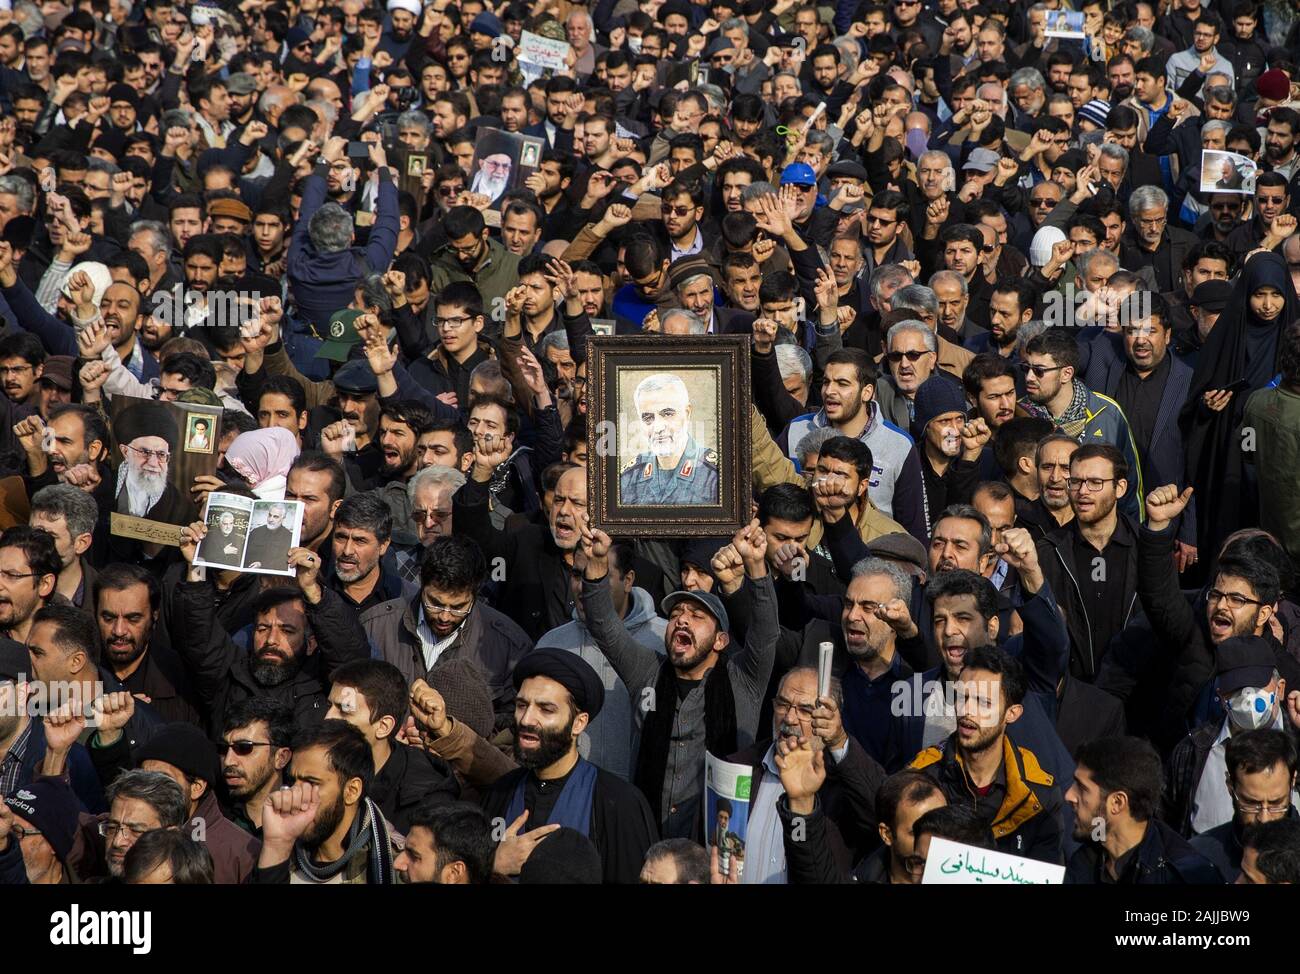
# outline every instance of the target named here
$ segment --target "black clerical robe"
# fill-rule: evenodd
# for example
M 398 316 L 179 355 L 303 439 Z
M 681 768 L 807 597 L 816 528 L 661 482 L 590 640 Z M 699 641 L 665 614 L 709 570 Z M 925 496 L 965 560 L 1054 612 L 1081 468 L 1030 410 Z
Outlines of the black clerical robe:
M 601 856 L 603 880 L 606 884 L 633 884 L 638 882 L 646 852 L 659 838 L 654 815 L 640 790 L 617 776 L 602 769 L 597 769 L 588 836 Z M 489 817 L 505 819 L 516 787 L 525 776 L 524 808 L 530 813 L 525 825 L 525 831 L 547 824 L 568 777 L 542 782 L 530 770 L 519 768 L 507 773 L 492 784 L 483 797 L 483 806 Z

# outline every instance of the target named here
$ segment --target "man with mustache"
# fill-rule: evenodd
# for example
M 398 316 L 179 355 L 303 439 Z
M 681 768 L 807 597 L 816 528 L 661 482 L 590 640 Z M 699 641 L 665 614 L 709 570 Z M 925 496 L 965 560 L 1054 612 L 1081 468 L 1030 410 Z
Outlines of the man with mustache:
M 124 873 L 125 856 L 144 833 L 160 829 L 180 829 L 188 820 L 188 802 L 179 785 L 170 777 L 160 772 L 135 769 L 121 773 L 108 788 L 110 811 L 98 823 L 103 845 L 104 861 L 108 878 L 120 880 Z
M 1109 444 L 1089 443 L 1072 452 L 1066 490 L 1074 516 L 1068 525 L 1047 532 L 1039 547 L 1045 570 L 1058 596 L 1071 638 L 1071 674 L 1090 682 L 1097 677 L 1113 637 L 1126 627 L 1136 606 L 1137 566 L 1136 525 L 1117 508 L 1130 486 L 1130 473 L 1121 453 Z
M 31 498 L 30 526 L 46 531 L 54 540 L 62 568 L 56 586 L 56 592 L 79 608 L 90 604 L 98 573 L 91 565 L 89 556 L 99 515 L 99 509 L 93 497 L 82 489 L 68 484 L 52 483 L 35 491 Z
M 378 492 L 368 491 L 345 498 L 335 512 L 332 539 L 333 573 L 326 583 L 350 609 L 362 614 L 392 599 L 409 597 L 409 589 L 392 569 L 383 563 L 392 541 L 393 518 L 388 506 Z
M 227 710 L 218 743 L 222 777 L 230 800 L 230 820 L 251 835 L 260 838 L 263 811 L 269 795 L 282 787 L 285 771 L 292 755 L 290 744 L 294 728 L 293 711 L 264 697 L 252 697 Z
M 582 529 L 582 547 L 587 560 L 581 598 L 588 627 L 638 708 L 642 742 L 633 779 L 651 804 L 662 836 L 701 839 L 703 835 L 702 791 L 705 751 L 727 755 L 749 745 L 755 738 L 773 664 L 779 630 L 774 590 L 765 557 L 768 539 L 756 518 L 715 555 L 711 565 L 725 599 L 748 599 L 749 622 L 744 647 L 727 651 L 732 641 L 728 611 L 719 595 L 695 590 L 672 593 L 660 608 L 668 616 L 664 656 L 646 647 L 627 632 L 614 607 L 607 583 L 610 538 L 603 531 Z M 638 701 L 654 700 L 651 708 Z
M 240 569 L 245 540 L 244 531 L 236 531 L 236 522 L 235 513 L 230 510 L 214 511 L 208 515 L 216 514 L 215 522 L 212 526 L 199 549 L 199 555 L 205 562 L 234 569 Z
M 470 479 L 454 494 L 452 508 L 456 530 L 477 542 L 490 563 L 505 565 L 509 596 L 501 608 L 533 641 L 572 618 L 573 604 L 569 589 L 569 575 L 587 512 L 588 500 L 586 469 L 578 467 L 565 470 L 557 482 L 546 522 L 539 524 L 525 524 L 509 532 L 494 528 L 488 501 L 493 470 L 510 455 L 512 438 L 503 444 L 497 434 L 478 434 Z
M 556 647 L 531 652 L 515 667 L 512 679 L 515 690 L 513 762 L 448 714 L 442 696 L 421 680 L 411 689 L 412 712 L 425 745 L 448 760 L 469 784 L 482 790 L 484 811 L 490 818 L 508 825 L 493 862 L 494 874 L 516 877 L 541 839 L 562 827 L 572 828 L 591 840 L 600 854 L 604 883 L 636 883 L 646 852 L 659 838 L 654 817 L 642 793 L 630 783 L 582 758 L 577 744 L 584 729 L 600 711 L 605 699 L 605 686 L 594 669 L 579 656 Z
M 509 185 L 512 164 L 510 156 L 506 153 L 498 152 L 489 155 L 480 160 L 471 188 L 471 192 L 486 195 L 490 202 L 495 202 L 505 191 Z
M 1206 594 L 1204 616 L 1181 594 L 1176 575 L 1168 570 L 1176 532 L 1171 529 L 1192 499 L 1193 489 L 1167 485 L 1154 489 L 1147 497 L 1156 506 L 1148 509 L 1146 526 L 1138 531 L 1137 592 L 1158 645 L 1178 655 L 1172 687 L 1167 691 L 1165 712 L 1159 731 L 1170 746 L 1186 734 L 1188 710 L 1215 673 L 1218 647 L 1231 637 L 1264 636 L 1272 646 L 1277 669 L 1291 687 L 1300 684 L 1300 674 L 1292 657 L 1272 636 L 1272 624 L 1282 591 L 1277 567 L 1248 551 L 1234 552 L 1229 545 L 1220 554 Z
M 1186 457 L 1183 434 L 1176 416 L 1189 395 L 1193 368 L 1172 352 L 1174 313 L 1164 295 L 1144 291 L 1128 296 L 1120 307 L 1120 318 L 1123 356 L 1116 355 L 1115 343 L 1103 340 L 1096 343 L 1086 375 L 1089 386 L 1115 399 L 1127 417 L 1144 478 L 1153 483 L 1185 483 Z M 1176 566 L 1180 572 L 1197 562 L 1195 505 L 1179 526 Z
M 37 406 L 38 382 L 42 375 L 46 354 L 41 342 L 35 335 L 19 332 L 0 339 L 0 389 L 15 406 Z
M 113 427 L 114 439 L 119 445 L 122 461 L 118 468 L 116 489 L 116 510 L 122 514 L 175 524 L 183 524 L 192 519 L 193 505 L 167 480 L 171 456 L 177 445 L 177 432 L 174 420 L 166 407 L 160 403 L 143 400 L 128 406 L 117 416 Z
M 283 503 L 275 503 L 266 508 L 266 522 L 250 531 L 243 564 L 249 568 L 278 569 L 287 564 L 288 551 L 293 541 L 293 528 L 286 520 L 288 509 Z
M 292 548 L 289 553 L 289 566 L 295 570 L 296 586 L 284 585 L 264 590 L 254 602 L 251 652 L 236 645 L 216 620 L 215 591 L 203 568 L 193 568 L 194 553 L 208 531 L 205 522 L 194 522 L 182 531 L 181 554 L 191 566 L 174 592 L 172 624 L 176 632 L 185 634 L 176 647 L 192 673 L 197 694 L 208 713 L 212 732 L 224 727 L 227 711 L 251 697 L 267 698 L 294 711 L 296 725 L 303 726 L 322 721 L 329 706 L 325 688 L 334 669 L 352 660 L 370 658 L 370 648 L 356 612 L 335 592 L 321 583 L 321 557 L 307 548 Z
M 29 416 L 14 427 L 14 433 L 27 457 L 27 486 L 29 495 L 47 486 L 63 482 L 69 471 L 78 466 L 93 465 L 102 482 L 109 479 L 107 464 L 109 438 L 107 426 L 101 413 L 87 405 L 67 403 L 54 407 L 45 421 L 36 415 Z M 111 503 L 111 489 L 96 487 L 97 499 L 106 499 Z
M 101 664 L 112 672 L 124 689 L 147 698 L 151 706 L 165 721 L 199 723 L 199 696 L 192 687 L 190 676 L 170 643 L 165 628 L 158 625 L 162 594 L 158 579 L 140 565 L 118 563 L 107 566 L 100 571 L 95 592 L 94 611 L 103 648 Z
M 532 647 L 532 641 L 512 620 L 479 597 L 489 569 L 480 547 L 467 536 L 453 535 L 438 537 L 426 548 L 419 570 L 420 592 L 413 597 L 397 598 L 364 615 L 363 622 L 370 640 L 381 658 L 397 667 L 409 684 L 418 679 L 429 679 L 432 670 L 451 659 L 471 660 L 483 676 L 496 713 L 496 730 L 508 729 L 514 700 L 511 673 Z
M 958 381 L 941 372 L 936 372 L 917 388 L 911 428 L 914 440 L 921 445 L 922 465 L 928 511 L 942 511 L 951 504 L 969 502 L 979 478 L 978 462 L 984 446 L 990 438 L 990 432 L 982 420 L 967 421 L 967 405 L 963 389 Z
M 1007 729 L 1021 718 L 1030 683 L 1019 661 L 1008 651 L 988 644 L 968 650 L 956 685 L 956 730 L 941 745 L 924 749 L 908 766 L 930 775 L 944 791 L 949 804 L 973 808 L 992 833 L 997 850 L 1059 864 L 1063 859 L 1062 796 L 1051 775 L 1042 769 L 1033 750 L 1013 744 Z M 988 622 L 980 609 L 970 606 L 977 619 Z
M 789 670 L 778 684 L 774 698 L 771 737 L 727 758 L 730 762 L 752 766 L 751 793 L 742 884 L 783 884 L 788 882 L 783 826 L 790 817 L 781 776 L 781 757 L 786 749 L 808 738 L 822 751 L 827 780 L 820 796 L 823 832 L 835 836 L 831 841 L 846 871 L 875 847 L 879 837 L 873 810 L 877 791 L 885 776 L 883 768 L 844 730 L 840 714 L 839 681 L 833 681 L 830 694 L 818 697 L 818 673 L 815 667 L 798 666 Z
M 263 810 L 263 845 L 251 881 L 260 884 L 342 884 L 389 885 L 402 881 L 392 864 L 400 849 L 395 840 L 396 834 L 369 795 L 376 768 L 363 732 L 342 720 L 328 720 L 295 733 L 289 772 L 295 783 L 270 795 Z
M 6 530 L 0 538 L 0 635 L 25 643 L 31 630 L 33 616 L 54 598 L 54 589 L 61 565 L 53 537 L 45 531 L 21 525 Z
M 677 376 L 665 373 L 653 375 L 641 381 L 634 392 L 634 408 L 641 422 L 648 449 L 623 467 L 619 481 L 619 503 L 627 506 L 650 505 L 717 505 L 719 496 L 718 461 L 716 450 L 701 448 L 692 435 L 690 394 L 684 382 Z

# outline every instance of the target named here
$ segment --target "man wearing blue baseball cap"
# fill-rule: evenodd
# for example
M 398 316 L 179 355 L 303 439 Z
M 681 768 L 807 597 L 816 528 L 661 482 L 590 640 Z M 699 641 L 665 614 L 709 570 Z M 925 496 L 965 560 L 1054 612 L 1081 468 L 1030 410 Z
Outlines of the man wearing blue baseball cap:
M 783 193 L 787 192 L 786 187 L 792 187 L 791 191 L 797 193 L 799 207 L 793 219 L 794 229 L 805 242 L 828 247 L 836 227 L 838 214 L 826 207 L 826 199 L 818 193 L 818 183 L 816 175 L 811 166 L 797 162 L 786 166 L 781 174 L 780 185 Z

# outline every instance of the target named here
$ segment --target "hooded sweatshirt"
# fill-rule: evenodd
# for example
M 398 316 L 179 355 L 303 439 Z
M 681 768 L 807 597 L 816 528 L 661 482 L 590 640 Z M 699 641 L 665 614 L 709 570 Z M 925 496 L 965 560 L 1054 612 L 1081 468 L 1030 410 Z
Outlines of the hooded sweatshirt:
M 573 621 L 543 634 L 535 648 L 560 648 L 576 653 L 596 670 L 605 686 L 605 702 L 599 715 L 588 725 L 579 742 L 580 754 L 596 766 L 629 781 L 634 767 L 639 735 L 633 709 L 640 702 L 631 700 L 627 688 L 609 663 L 575 609 Z M 630 592 L 628 609 L 623 621 L 625 628 L 636 641 L 662 655 L 667 622 L 656 614 L 653 599 L 646 590 L 635 587 Z

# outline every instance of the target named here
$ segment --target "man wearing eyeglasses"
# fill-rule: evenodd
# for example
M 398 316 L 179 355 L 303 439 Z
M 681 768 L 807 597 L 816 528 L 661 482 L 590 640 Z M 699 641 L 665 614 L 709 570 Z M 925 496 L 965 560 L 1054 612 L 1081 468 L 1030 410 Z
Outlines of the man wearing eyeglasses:
M 193 506 L 168 479 L 171 456 L 177 445 L 178 435 L 174 421 L 164 405 L 144 400 L 129 406 L 118 415 L 113 430 L 122 458 L 118 473 L 116 510 L 124 514 L 174 524 L 184 524 L 192 520 Z
M 1042 570 L 1058 597 L 1070 636 L 1071 651 L 1070 670 L 1074 676 L 1090 682 L 1096 678 L 1113 637 L 1127 625 L 1137 605 L 1137 557 L 1136 526 L 1117 509 L 1120 500 L 1133 489 L 1124 456 L 1112 445 L 1088 442 L 1071 455 L 1067 487 L 1069 503 L 1074 515 L 1068 524 L 1047 532 L 1039 544 Z
M 1296 728 L 1287 717 L 1287 680 L 1280 674 L 1273 641 L 1265 636 L 1246 635 L 1227 639 L 1216 647 L 1214 694 L 1226 715 L 1213 717 L 1182 738 L 1170 756 L 1166 783 L 1167 821 L 1189 837 L 1215 830 L 1211 844 L 1227 838 L 1221 826 L 1239 834 L 1245 826 L 1295 813 L 1290 808 L 1295 795 Z
M 188 821 L 188 801 L 181 788 L 172 778 L 162 772 L 133 769 L 121 773 L 108 788 L 110 811 L 98 821 L 98 833 L 102 837 L 104 862 L 108 878 L 120 880 L 124 873 L 125 856 L 143 834 L 160 829 L 181 829 Z M 87 862 L 82 864 L 82 870 L 89 869 L 91 875 L 83 875 L 83 879 L 92 878 L 98 870 Z
M 1191 486 L 1180 492 L 1175 484 L 1155 488 L 1146 499 L 1147 526 L 1139 532 L 1138 593 L 1159 645 L 1178 653 L 1178 665 L 1166 695 L 1166 712 L 1161 716 L 1160 732 L 1171 746 L 1184 733 L 1193 704 L 1208 704 L 1214 714 L 1216 696 L 1207 691 L 1215 674 L 1221 646 L 1231 637 L 1264 636 L 1272 652 L 1272 665 L 1291 687 L 1300 686 L 1300 667 L 1271 635 L 1270 623 L 1276 612 L 1281 589 L 1277 567 L 1246 550 L 1228 546 L 1220 555 L 1206 595 L 1204 611 L 1193 607 L 1181 593 L 1176 574 L 1168 570 L 1176 534 L 1171 528 L 1183 514 L 1193 495 Z
M 179 786 L 186 799 L 188 829 L 195 840 L 203 843 L 212 857 L 214 866 L 214 882 L 218 884 L 240 884 L 250 875 L 256 863 L 260 842 L 226 818 L 219 805 L 215 788 L 221 773 L 218 753 L 201 729 L 192 723 L 171 723 L 160 728 L 147 743 L 124 759 L 144 771 L 164 774 Z
M 420 567 L 420 591 L 415 599 L 393 599 L 364 620 L 370 640 L 381 658 L 397 667 L 409 684 L 429 678 L 433 668 L 452 659 L 468 659 L 482 672 L 496 713 L 496 731 L 509 727 L 514 705 L 514 689 L 510 676 L 519 660 L 532 649 L 532 641 L 515 622 L 478 597 L 489 570 L 482 549 L 467 536 L 453 535 L 435 538 L 426 551 Z
M 1212 861 L 1228 879 L 1235 879 L 1242 867 L 1244 835 L 1248 828 L 1267 822 L 1284 820 L 1295 822 L 1300 819 L 1296 806 L 1297 745 L 1294 737 L 1284 729 L 1244 730 L 1228 738 L 1220 756 L 1227 768 L 1225 778 L 1233 809 L 1232 820 L 1191 837 L 1191 846 Z M 1219 750 L 1217 743 L 1212 754 Z
M 1128 420 L 1119 404 L 1113 399 L 1091 389 L 1080 379 L 1081 353 L 1071 331 L 1054 326 L 1035 336 L 1024 345 L 1022 353 L 1026 395 L 1019 404 L 1028 414 L 1049 420 L 1059 429 L 1083 443 L 1112 445 L 1118 448 L 1129 473 L 1130 490 L 1122 498 L 1121 511 L 1131 517 L 1143 517 L 1143 476 L 1139 457 Z

